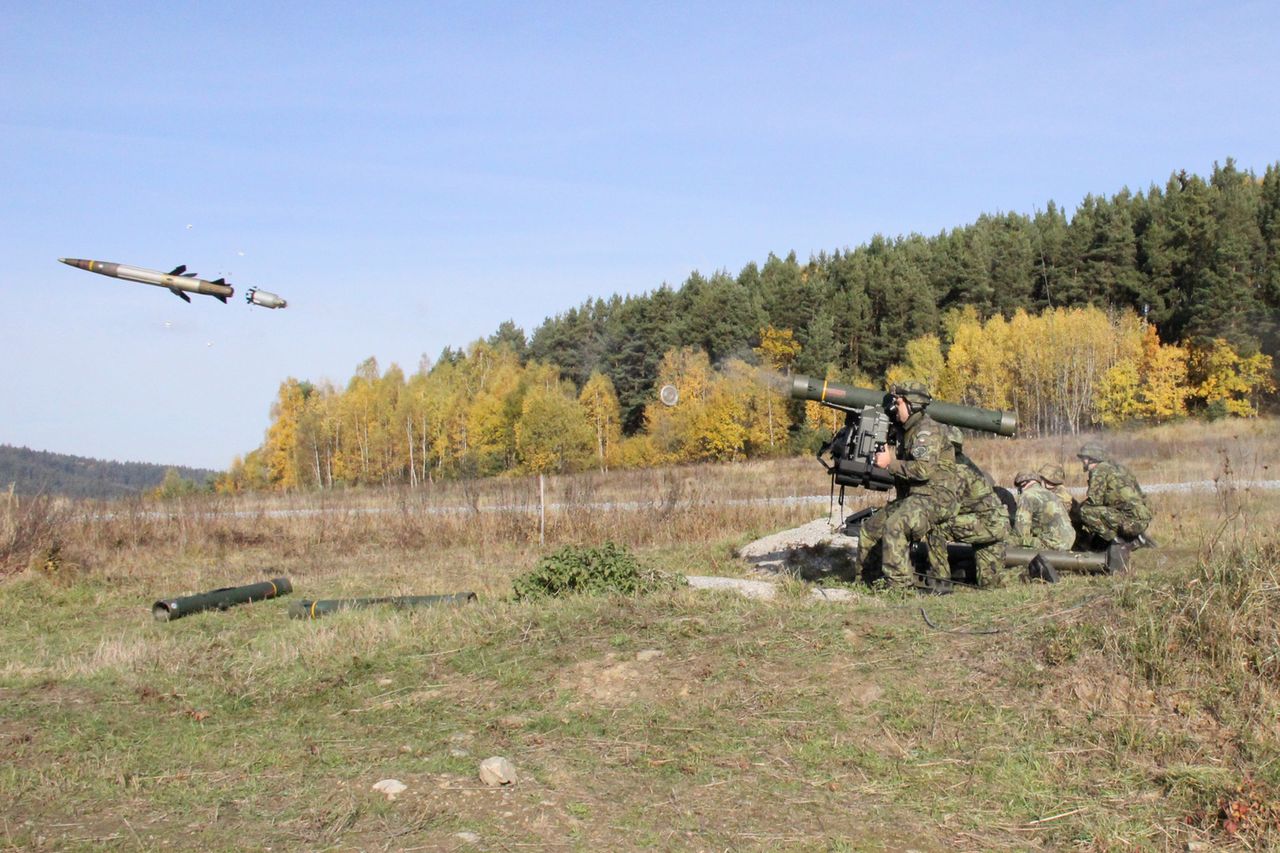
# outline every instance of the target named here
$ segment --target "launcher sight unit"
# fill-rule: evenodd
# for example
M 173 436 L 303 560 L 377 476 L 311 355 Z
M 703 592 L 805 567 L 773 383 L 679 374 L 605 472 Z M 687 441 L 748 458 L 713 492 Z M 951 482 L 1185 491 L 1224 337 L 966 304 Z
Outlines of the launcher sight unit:
M 892 443 L 891 422 L 892 395 L 886 392 L 818 380 L 802 375 L 792 379 L 791 396 L 796 399 L 812 401 L 845 413 L 845 425 L 819 450 L 817 457 L 837 485 L 862 487 L 876 491 L 888 491 L 894 484 L 892 474 L 874 465 L 875 453 Z M 1016 433 L 1017 418 L 1014 413 L 934 401 L 926 408 L 930 418 L 942 424 L 1010 436 Z

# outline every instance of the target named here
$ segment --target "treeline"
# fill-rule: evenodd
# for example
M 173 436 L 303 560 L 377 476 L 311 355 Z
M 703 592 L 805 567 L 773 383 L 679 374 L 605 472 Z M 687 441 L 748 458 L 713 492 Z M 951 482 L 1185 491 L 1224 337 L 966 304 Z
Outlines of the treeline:
M 1025 332 L 1016 324 L 1056 316 L 1041 333 L 1079 340 L 1062 309 L 1094 308 L 1111 323 L 1127 323 L 1182 351 L 1182 410 L 1231 413 L 1253 406 L 1272 378 L 1236 379 L 1250 387 L 1210 404 L 1201 384 L 1210 352 L 1234 362 L 1237 377 L 1259 367 L 1280 341 L 1280 162 L 1259 177 L 1226 161 L 1207 179 L 1178 172 L 1162 187 L 1084 199 L 1071 217 L 1053 203 L 1032 215 L 1000 213 L 934 236 L 874 237 L 868 244 L 799 262 L 794 255 L 749 264 L 736 275 L 694 273 L 677 289 L 665 285 L 645 295 L 593 300 L 545 321 L 528 337 L 510 321 L 466 351 L 451 348 L 407 379 L 395 365 L 382 375 L 371 358 L 344 389 L 290 380 L 281 390 L 265 445 L 236 463 L 223 487 L 271 486 L 287 488 L 348 483 L 415 482 L 434 477 L 689 458 L 695 446 L 714 459 L 781 451 L 776 434 L 763 441 L 752 409 L 738 417 L 742 439 L 696 439 L 680 444 L 653 404 L 670 360 L 705 357 L 713 379 L 695 399 L 710 400 L 721 386 L 763 365 L 878 384 L 894 365 L 912 364 L 931 337 L 939 358 L 960 365 L 963 356 L 984 364 L 975 386 L 940 386 L 940 395 L 976 404 L 1014 407 L 1031 430 L 1070 430 L 1147 415 L 1154 393 L 1146 376 L 1155 363 L 1117 345 L 1085 371 L 1086 380 L 1060 379 L 1056 391 L 1031 375 L 1039 348 L 986 347 L 997 338 L 1007 343 Z M 801 410 L 769 397 L 765 420 L 786 425 L 791 446 L 809 442 Z M 563 447 L 551 453 L 554 463 L 532 460 L 537 427 L 525 404 L 544 411 Z M 589 398 L 616 401 L 617 415 L 586 412 L 587 431 L 566 428 L 583 414 Z M 785 335 L 792 355 L 769 354 L 768 334 Z M 687 402 L 669 414 L 678 423 L 691 408 Z M 948 382 L 979 368 L 955 366 Z M 984 352 L 964 356 L 981 339 Z
M 17 495 L 62 495 L 70 497 L 103 499 L 144 494 L 161 486 L 167 479 L 180 478 L 190 484 L 209 484 L 218 475 L 216 471 L 179 466 L 175 467 L 148 463 L 108 461 L 0 444 L 0 489 L 7 490 L 11 485 Z
M 485 476 L 509 472 L 533 473 L 767 457 L 810 449 L 836 425 L 840 415 L 815 403 L 789 401 L 783 380 L 804 353 L 791 330 L 760 329 L 749 361 L 733 357 L 717 367 L 700 347 L 669 349 L 660 360 L 655 384 L 641 414 L 644 429 L 626 436 L 616 390 L 606 374 L 594 372 L 580 390 L 553 365 L 521 360 L 511 345 L 476 342 L 467 352 L 406 377 L 396 365 L 381 373 L 373 358 L 362 364 L 345 390 L 290 379 L 281 384 L 264 446 L 237 460 L 216 485 L 219 490 L 327 488 L 351 485 L 421 484 L 440 478 Z M 1217 416 L 1255 414 L 1259 396 L 1273 390 L 1271 357 L 1258 353 L 1242 357 L 1224 338 L 1184 347 L 1161 342 L 1154 326 L 1131 312 L 1108 312 L 1090 306 L 980 319 L 972 308 L 957 309 L 944 317 L 944 336 L 924 335 L 907 343 L 904 362 L 888 368 L 886 381 L 910 377 L 926 380 L 941 398 L 987 408 L 1014 409 L 1019 415 L 1021 432 L 1074 431 L 1100 423 L 1168 420 L 1196 413 Z M 866 387 L 880 384 L 859 373 L 847 377 L 830 368 L 825 376 Z M 669 385 L 666 401 L 657 389 Z
M 420 484 L 442 478 L 486 476 L 507 472 L 564 472 L 587 468 L 635 467 L 683 461 L 726 460 L 790 452 L 788 404 L 762 379 L 760 367 L 736 360 L 716 371 L 703 351 L 689 347 L 669 352 L 661 361 L 658 377 L 678 389 L 679 401 L 673 408 L 651 399 L 644 418 L 649 430 L 624 437 L 616 393 L 607 375 L 594 373 L 580 391 L 553 365 L 522 361 L 511 346 L 477 341 L 467 352 L 406 377 L 396 365 L 381 373 L 374 358 L 363 363 L 345 389 L 288 379 L 281 385 L 264 446 L 235 461 L 215 485 L 218 490 L 325 488 L 346 485 Z

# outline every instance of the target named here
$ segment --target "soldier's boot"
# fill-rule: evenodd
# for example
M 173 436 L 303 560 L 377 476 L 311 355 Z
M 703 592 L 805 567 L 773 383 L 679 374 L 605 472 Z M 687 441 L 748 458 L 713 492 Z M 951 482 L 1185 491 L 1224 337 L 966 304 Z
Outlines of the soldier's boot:
M 1027 578 L 1033 580 L 1041 580 L 1047 583 L 1057 583 L 1061 577 L 1058 572 L 1042 555 L 1037 554 L 1028 565 L 1027 570 Z
M 1130 542 L 1118 539 L 1111 542 L 1106 549 L 1105 570 L 1106 574 L 1123 574 L 1128 572 L 1130 568 L 1130 556 L 1134 545 Z

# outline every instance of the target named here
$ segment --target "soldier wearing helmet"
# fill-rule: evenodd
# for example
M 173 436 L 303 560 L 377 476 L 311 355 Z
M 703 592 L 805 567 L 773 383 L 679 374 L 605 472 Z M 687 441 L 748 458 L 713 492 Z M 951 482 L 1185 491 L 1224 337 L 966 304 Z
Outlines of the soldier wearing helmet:
M 957 509 L 956 514 L 942 522 L 941 527 L 949 541 L 971 545 L 973 549 L 977 582 L 983 586 L 997 585 L 1003 577 L 1005 548 L 1011 534 L 1009 511 L 993 489 L 991 479 L 963 453 L 963 433 L 955 426 L 946 426 L 946 433 L 956 455 Z
M 890 413 L 894 420 L 892 445 L 877 453 L 875 464 L 893 476 L 897 497 L 864 523 L 859 534 L 859 562 L 865 578 L 875 580 L 877 561 L 884 580 L 893 585 L 920 585 L 910 562 L 910 545 L 914 542 L 927 543 L 931 580 L 938 590 L 948 585 L 950 574 L 946 550 L 947 538 L 940 525 L 956 513 L 956 480 L 954 451 L 942 426 L 929 418 L 925 411 L 932 398 L 926 386 L 919 382 L 905 382 L 894 386 L 890 392 Z
M 1021 547 L 1056 550 L 1068 550 L 1072 547 L 1076 534 L 1067 510 L 1056 496 L 1045 487 L 1041 473 L 1019 472 L 1013 480 L 1018 491 L 1017 510 L 1014 525 L 1016 540 Z
M 1065 473 L 1061 464 L 1050 462 L 1043 465 L 1034 472 L 1044 488 L 1057 497 L 1063 504 L 1069 515 L 1073 508 L 1074 500 L 1068 490 L 1064 487 L 1065 479 Z
M 1081 448 L 1077 455 L 1088 475 L 1088 490 L 1085 500 L 1077 506 L 1074 518 L 1082 539 L 1090 540 L 1080 543 L 1091 549 L 1105 548 L 1114 543 L 1128 547 L 1139 540 L 1152 519 L 1151 508 L 1135 477 L 1127 468 L 1111 459 L 1105 448 L 1097 442 L 1091 440 Z

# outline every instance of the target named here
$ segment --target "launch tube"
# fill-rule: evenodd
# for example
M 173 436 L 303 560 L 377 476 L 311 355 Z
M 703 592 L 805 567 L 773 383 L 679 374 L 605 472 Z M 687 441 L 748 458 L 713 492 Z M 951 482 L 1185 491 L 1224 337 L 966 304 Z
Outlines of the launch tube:
M 153 618 L 158 621 L 170 621 L 192 613 L 213 609 L 224 610 L 239 604 L 268 599 L 291 593 L 292 587 L 288 579 L 281 577 L 271 580 L 239 587 L 226 587 L 199 594 L 156 601 L 152 607 Z
M 435 595 L 342 599 L 328 600 L 295 600 L 289 604 L 289 617 L 296 619 L 313 619 L 343 610 L 359 609 L 383 605 L 394 607 L 398 609 L 465 604 L 475 601 L 477 597 L 473 591 L 460 593 Z
M 814 401 L 845 411 L 861 409 L 867 406 L 887 406 L 891 398 L 887 392 L 864 388 L 803 376 L 796 376 L 792 378 L 791 393 L 792 398 Z M 1011 437 L 1016 433 L 1017 417 L 1013 412 L 978 408 L 934 400 L 925 411 L 934 420 L 943 424 Z

